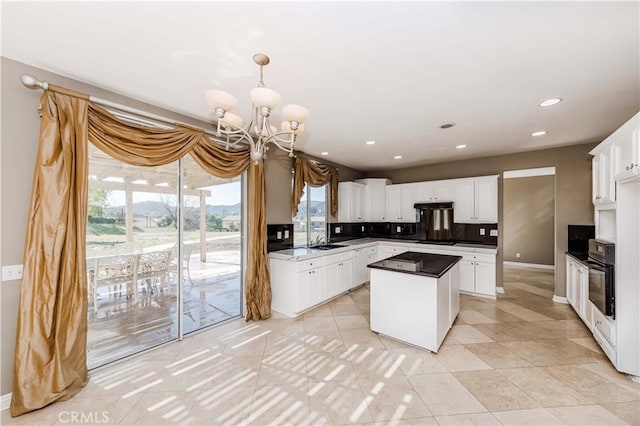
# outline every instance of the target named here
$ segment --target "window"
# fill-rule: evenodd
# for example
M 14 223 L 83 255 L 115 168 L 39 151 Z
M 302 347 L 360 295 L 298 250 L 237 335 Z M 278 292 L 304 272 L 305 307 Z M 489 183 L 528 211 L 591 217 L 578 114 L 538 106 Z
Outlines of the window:
M 315 187 L 305 186 L 303 195 L 298 206 L 298 214 L 293 218 L 294 232 L 294 246 L 298 247 L 326 242 L 327 228 L 327 196 L 328 190 L 326 185 L 321 187 Z

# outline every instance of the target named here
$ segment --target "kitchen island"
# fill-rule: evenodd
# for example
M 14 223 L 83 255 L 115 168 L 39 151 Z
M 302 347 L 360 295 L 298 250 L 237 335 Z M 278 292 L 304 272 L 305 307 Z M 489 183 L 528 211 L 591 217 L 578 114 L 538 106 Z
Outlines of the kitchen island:
M 389 337 L 433 352 L 437 352 L 459 312 L 459 262 L 463 257 L 457 256 L 422 253 L 409 251 L 368 265 L 371 270 L 370 287 L 371 330 Z

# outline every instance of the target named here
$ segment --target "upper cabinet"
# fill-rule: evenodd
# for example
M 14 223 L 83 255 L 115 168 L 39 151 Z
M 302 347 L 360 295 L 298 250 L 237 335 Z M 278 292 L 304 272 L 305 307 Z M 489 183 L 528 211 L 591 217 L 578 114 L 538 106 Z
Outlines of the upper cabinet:
M 353 182 L 340 182 L 338 186 L 338 222 L 365 222 L 365 185 Z
M 497 176 L 477 177 L 479 178 L 458 179 L 454 180 L 454 222 L 459 223 L 497 223 L 498 217 L 497 193 L 498 193 Z
M 386 187 L 392 183 L 389 179 L 375 178 L 368 178 L 366 179 L 359 179 L 355 182 L 365 185 L 365 206 L 364 211 L 365 221 L 370 222 L 383 222 L 387 221 L 386 217 Z
M 450 202 L 454 201 L 454 185 L 452 180 L 441 180 L 443 181 L 421 182 L 415 184 L 415 203 L 425 203 Z
M 614 145 L 609 145 L 600 149 L 595 155 L 592 161 L 592 195 L 593 204 L 600 208 L 615 207 L 616 195 L 616 183 L 614 177 Z
M 391 222 L 404 222 L 415 223 L 417 220 L 416 209 L 414 208 L 415 198 L 415 188 L 416 184 L 399 184 L 397 185 L 390 185 L 386 187 L 386 221 Z
M 614 142 L 614 148 L 615 180 L 620 183 L 640 179 L 640 145 L 639 124 L 640 120 L 639 113 L 628 122 L 623 125 L 620 130 L 613 134 L 617 136 Z

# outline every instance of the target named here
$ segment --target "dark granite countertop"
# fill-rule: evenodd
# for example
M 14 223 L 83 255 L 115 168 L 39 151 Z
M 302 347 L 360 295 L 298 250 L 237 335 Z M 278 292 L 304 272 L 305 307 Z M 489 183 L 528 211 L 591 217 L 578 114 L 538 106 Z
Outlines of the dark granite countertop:
M 435 278 L 440 278 L 459 261 L 463 258 L 459 256 L 434 254 L 413 252 L 409 251 L 368 265 L 369 268 L 387 270 L 397 272 L 430 277 Z

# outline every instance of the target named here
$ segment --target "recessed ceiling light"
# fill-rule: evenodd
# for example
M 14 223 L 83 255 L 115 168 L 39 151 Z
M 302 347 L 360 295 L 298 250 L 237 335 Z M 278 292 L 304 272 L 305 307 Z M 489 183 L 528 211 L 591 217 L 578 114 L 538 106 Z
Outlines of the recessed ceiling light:
M 455 123 L 445 123 L 440 126 L 441 129 L 446 129 L 451 128 L 455 126 Z
M 394 156 L 394 159 L 402 159 L 402 156 L 401 155 L 398 155 Z
M 545 135 L 547 132 L 543 130 L 544 131 L 538 131 L 531 133 L 531 136 L 535 136 L 533 137 Z
M 464 149 L 468 147 L 468 145 L 464 144 L 460 145 L 458 145 L 457 144 L 456 149 Z
M 541 107 L 545 107 L 555 105 L 561 102 L 562 100 L 562 98 L 551 98 L 546 100 L 545 100 L 538 105 Z
M 327 152 L 321 152 L 320 155 L 325 156 L 329 155 L 329 153 Z
M 364 142 L 368 145 L 372 145 L 376 144 L 376 141 L 372 140 Z

